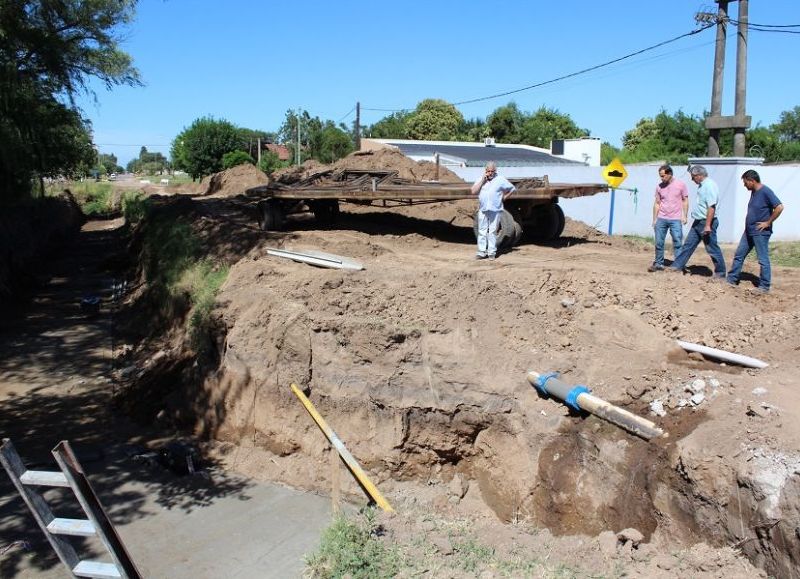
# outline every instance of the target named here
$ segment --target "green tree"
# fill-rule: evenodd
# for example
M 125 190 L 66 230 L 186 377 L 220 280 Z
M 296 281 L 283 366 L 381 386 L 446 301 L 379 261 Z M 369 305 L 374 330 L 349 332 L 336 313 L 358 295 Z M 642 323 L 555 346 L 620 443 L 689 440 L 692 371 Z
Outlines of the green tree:
M 483 119 L 477 118 L 466 120 L 459 131 L 458 140 L 469 141 L 480 141 L 490 136 L 489 129 L 486 122 Z
M 522 127 L 526 119 L 524 114 L 520 111 L 515 103 L 512 102 L 507 105 L 495 109 L 488 117 L 486 123 L 486 127 L 490 136 L 503 143 L 518 143 L 520 140 L 520 135 Z
M 549 148 L 551 140 L 558 139 L 568 139 L 589 136 L 590 132 L 586 129 L 578 127 L 568 114 L 561 114 L 558 110 L 541 107 L 534 113 L 525 118 L 519 134 L 519 142 L 538 147 Z
M 340 128 L 335 127 L 332 122 L 328 122 L 321 132 L 320 146 L 319 151 L 315 151 L 315 158 L 324 163 L 331 163 L 350 154 L 354 149 L 354 144 L 350 134 Z
M 707 149 L 708 135 L 703 118 L 686 114 L 679 110 L 675 114 L 670 114 L 663 110 L 653 118 L 644 118 L 639 120 L 635 128 L 626 132 L 623 137 L 624 150 L 619 158 L 628 162 L 665 161 L 675 164 L 686 163 L 689 157 L 703 155 Z M 720 147 L 723 154 L 732 151 L 732 134 L 722 134 Z
M 129 56 L 118 48 L 123 28 L 133 17 L 136 0 L 3 0 L 0 4 L 0 142 L 0 199 L 30 194 L 33 176 L 69 175 L 94 164 L 89 124 L 75 108 L 74 98 L 79 91 L 90 93 L 89 78 L 97 78 L 108 88 L 121 84 L 136 85 L 141 82 Z
M 122 167 L 119 166 L 117 157 L 113 154 L 100 154 L 98 158 L 98 163 L 103 167 L 105 174 L 118 173 L 122 172 Z
M 365 130 L 364 135 L 370 138 L 395 139 L 409 139 L 407 123 L 410 113 L 403 111 L 399 111 L 391 114 L 375 123 Z
M 203 117 L 196 120 L 173 140 L 171 148 L 171 155 L 175 169 L 183 169 L 191 176 L 193 180 L 222 170 L 222 159 L 225 153 L 241 149 L 241 144 L 237 127 L 225 120 L 217 120 L 211 117 Z
M 414 112 L 410 114 L 407 120 L 408 134 L 409 138 L 420 140 L 453 140 L 458 134 L 464 123 L 464 118 L 454 105 L 440 99 L 425 99 L 418 104 Z
M 289 166 L 289 161 L 281 161 L 277 153 L 271 151 L 267 151 L 262 154 L 261 160 L 258 165 L 258 168 L 268 175 L 279 169 Z
M 800 141 L 800 106 L 795 106 L 792 110 L 780 112 L 779 122 L 771 126 L 771 130 L 784 142 L 791 142 Z
M 236 150 L 224 154 L 222 158 L 222 165 L 223 169 L 229 169 L 238 165 L 247 164 L 255 165 L 255 160 L 247 153 L 240 150 Z

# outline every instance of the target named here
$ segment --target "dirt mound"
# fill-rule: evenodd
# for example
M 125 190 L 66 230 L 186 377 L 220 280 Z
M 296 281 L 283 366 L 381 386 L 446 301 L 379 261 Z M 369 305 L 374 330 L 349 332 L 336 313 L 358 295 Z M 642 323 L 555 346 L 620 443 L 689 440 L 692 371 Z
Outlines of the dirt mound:
M 800 509 L 800 397 L 795 388 L 800 272 L 777 267 L 774 293 L 760 297 L 713 282 L 702 253 L 695 258 L 690 276 L 646 273 L 652 251 L 568 220 L 562 242 L 546 246 L 524 245 L 490 263 L 472 261 L 474 240 L 470 226 L 415 217 L 428 208 L 379 209 L 355 206 L 336 228 L 321 231 L 301 226 L 288 233 L 272 233 L 260 244 L 242 249 L 216 302 L 217 358 L 205 371 L 194 365 L 178 380 L 184 390 L 165 402 L 163 416 L 195 416 L 194 431 L 222 443 L 219 450 L 232 469 L 322 492 L 330 491 L 329 456 L 318 430 L 288 388 L 293 381 L 302 388 L 391 500 L 406 493 L 430 498 L 431 508 L 468 514 L 482 508 L 506 523 L 525 520 L 556 535 L 600 535 L 634 526 L 661 554 L 706 541 L 714 548 L 735 544 L 757 564 L 777 576 L 800 564 L 796 514 Z M 590 385 L 597 395 L 655 419 L 671 436 L 648 444 L 538 394 L 524 379 L 527 369 L 562 372 L 567 382 Z M 316 268 L 268 256 L 265 248 L 277 245 L 290 249 L 314 248 L 359 259 L 367 269 L 353 273 Z M 757 372 L 691 357 L 675 346 L 676 338 L 768 359 L 771 367 Z M 235 252 L 240 245 L 223 241 L 235 228 L 222 224 L 220 243 Z M 205 227 L 211 229 L 219 214 L 204 209 Z M 666 408 L 666 416 L 650 416 L 650 403 Z M 468 202 L 448 205 L 450 211 L 475 208 Z
M 287 168 L 273 173 L 272 177 L 274 181 L 283 184 L 292 184 L 307 178 L 322 171 L 351 169 L 358 170 L 396 170 L 399 178 L 414 181 L 432 181 L 436 179 L 436 165 L 426 161 L 416 162 L 395 149 L 384 148 L 375 150 L 355 152 L 331 165 L 325 165 L 313 160 L 307 161 L 301 165 Z M 440 166 L 439 171 L 439 182 L 464 182 L 457 175 L 448 169 Z
M 197 195 L 203 196 L 226 197 L 232 197 L 242 194 L 249 188 L 266 184 L 269 180 L 269 176 L 253 165 L 245 163 L 207 177 L 202 180 L 200 186 L 200 191 Z

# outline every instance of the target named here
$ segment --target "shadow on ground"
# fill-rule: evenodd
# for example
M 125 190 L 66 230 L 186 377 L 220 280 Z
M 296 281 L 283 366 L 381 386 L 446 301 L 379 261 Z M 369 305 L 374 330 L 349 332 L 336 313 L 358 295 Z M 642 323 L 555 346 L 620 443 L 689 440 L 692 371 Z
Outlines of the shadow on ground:
M 83 230 L 70 246 L 66 246 L 44 266 L 50 273 L 48 282 L 27 306 L 0 319 L 0 437 L 11 439 L 29 469 L 56 470 L 50 450 L 61 440 L 69 440 L 115 525 L 123 525 L 139 518 L 153 516 L 153 503 L 160 509 L 190 511 L 210 505 L 223 497 L 236 496 L 247 501 L 248 481 L 225 473 L 215 463 L 202 463 L 196 475 L 179 475 L 152 458 L 152 441 L 166 434 L 135 425 L 113 411 L 111 401 L 115 386 L 111 380 L 114 319 L 112 288 L 119 273 L 108 269 L 115 253 L 121 252 L 125 241 L 124 231 L 105 222 L 100 230 Z M 60 563 L 5 473 L 1 473 L 0 482 L 0 577 L 13 577 L 33 568 L 43 573 Z M 52 489 L 44 493 L 56 516 L 82 517 L 73 496 L 64 489 Z M 83 556 L 109 560 L 97 542 L 69 539 Z M 100 313 L 92 316 L 81 309 L 81 298 L 95 295 L 102 299 Z

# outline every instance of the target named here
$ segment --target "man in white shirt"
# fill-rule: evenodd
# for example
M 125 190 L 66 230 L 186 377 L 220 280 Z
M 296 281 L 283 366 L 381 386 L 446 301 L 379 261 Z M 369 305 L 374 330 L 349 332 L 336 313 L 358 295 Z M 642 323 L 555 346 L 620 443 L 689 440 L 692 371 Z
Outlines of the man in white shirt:
M 471 189 L 473 195 L 479 195 L 477 250 L 476 259 L 496 259 L 496 237 L 500 216 L 503 210 L 503 202 L 515 191 L 515 187 L 504 177 L 497 175 L 495 162 L 489 162 L 485 167 L 485 171 L 483 177 L 474 183 Z

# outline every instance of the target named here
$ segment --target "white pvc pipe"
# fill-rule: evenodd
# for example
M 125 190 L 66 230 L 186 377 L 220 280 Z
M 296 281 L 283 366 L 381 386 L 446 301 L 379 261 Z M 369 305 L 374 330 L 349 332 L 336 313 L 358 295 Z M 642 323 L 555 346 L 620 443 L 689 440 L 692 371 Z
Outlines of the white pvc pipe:
M 755 368 L 766 368 L 769 364 L 758 359 L 717 349 L 693 343 L 677 340 L 678 345 L 687 351 L 693 352 L 697 352 L 703 355 L 744 366 Z

